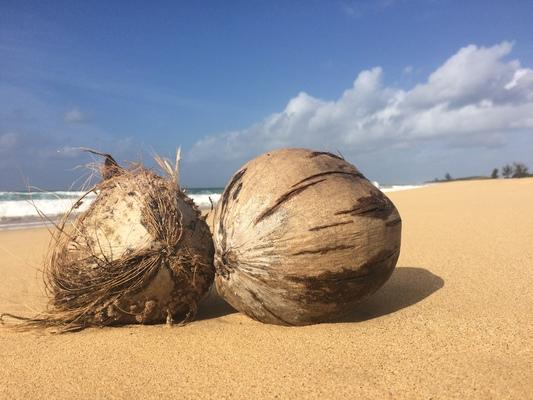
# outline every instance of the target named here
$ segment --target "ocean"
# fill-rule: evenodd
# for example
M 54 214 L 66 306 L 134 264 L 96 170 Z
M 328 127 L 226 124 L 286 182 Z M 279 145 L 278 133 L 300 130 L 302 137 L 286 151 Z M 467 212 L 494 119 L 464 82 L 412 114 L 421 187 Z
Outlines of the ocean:
M 5 230 L 27 228 L 47 225 L 47 220 L 53 221 L 58 219 L 73 206 L 79 198 L 85 192 L 71 191 L 55 191 L 53 192 L 0 192 L 0 230 Z M 210 209 L 212 200 L 214 205 L 219 200 L 224 188 L 216 188 L 192 188 L 186 189 L 186 193 L 193 199 L 197 206 L 203 209 Z M 388 192 L 412 189 L 422 186 L 420 185 L 380 185 L 376 182 L 372 182 L 384 192 Z M 86 210 L 94 199 L 96 194 L 90 193 L 76 210 L 79 212 Z

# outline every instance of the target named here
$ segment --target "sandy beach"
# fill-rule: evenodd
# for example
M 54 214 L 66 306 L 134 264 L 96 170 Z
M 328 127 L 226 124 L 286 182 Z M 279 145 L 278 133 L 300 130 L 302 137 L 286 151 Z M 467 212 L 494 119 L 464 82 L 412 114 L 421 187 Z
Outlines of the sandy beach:
M 205 301 L 197 320 L 184 327 L 136 326 L 85 330 L 79 333 L 52 335 L 39 332 L 15 332 L 0 326 L 0 399 L 139 398 L 359 398 L 402 398 L 429 399 L 472 398 L 518 399 L 533 398 L 533 178 L 446 183 L 389 194 L 404 220 L 401 255 L 396 270 L 389 281 L 372 297 L 362 303 L 342 322 L 302 327 L 282 327 L 262 324 L 236 312 L 213 294 Z M 0 311 L 30 315 L 44 307 L 43 286 L 39 270 L 49 237 L 45 228 L 0 232 Z

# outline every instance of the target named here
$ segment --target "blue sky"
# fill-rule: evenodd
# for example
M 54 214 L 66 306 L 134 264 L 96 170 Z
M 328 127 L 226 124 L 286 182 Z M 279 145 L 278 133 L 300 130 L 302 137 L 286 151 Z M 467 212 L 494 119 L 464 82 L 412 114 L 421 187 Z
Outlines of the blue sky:
M 0 5 L 0 190 L 22 189 L 27 182 L 44 189 L 66 189 L 82 172 L 72 168 L 92 160 L 75 149 L 83 145 L 114 153 L 119 161 L 147 159 L 154 151 L 170 157 L 178 145 L 183 147 L 182 173 L 185 184 L 192 186 L 222 186 L 241 163 L 269 149 L 285 146 L 299 146 L 339 151 L 372 179 L 390 183 L 420 182 L 450 172 L 453 176 L 485 174 L 507 162 L 522 161 L 533 167 L 533 70 L 533 1 L 441 1 L 437 0 L 319 1 L 88 2 L 74 1 L 2 1 Z

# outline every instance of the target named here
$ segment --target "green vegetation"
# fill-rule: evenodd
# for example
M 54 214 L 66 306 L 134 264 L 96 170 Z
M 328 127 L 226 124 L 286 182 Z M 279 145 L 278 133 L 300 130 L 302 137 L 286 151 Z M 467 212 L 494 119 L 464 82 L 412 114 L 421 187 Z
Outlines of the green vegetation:
M 530 173 L 528 166 L 521 162 L 513 162 L 513 165 L 508 164 L 504 165 L 501 169 L 501 176 L 505 179 L 516 178 L 533 177 L 533 173 Z M 444 179 L 435 178 L 434 180 L 428 181 L 428 183 L 458 181 L 473 180 L 494 179 L 498 179 L 500 170 L 498 168 L 494 168 L 490 176 L 470 176 L 464 177 L 454 178 L 448 173 L 445 174 Z
M 511 165 L 507 164 L 502 167 L 502 176 L 505 178 L 509 178 L 511 177 L 513 173 L 513 169 Z
M 514 162 L 513 167 L 514 165 L 512 178 L 521 178 L 526 177 L 533 176 L 533 174 L 529 174 L 528 168 L 525 164 Z

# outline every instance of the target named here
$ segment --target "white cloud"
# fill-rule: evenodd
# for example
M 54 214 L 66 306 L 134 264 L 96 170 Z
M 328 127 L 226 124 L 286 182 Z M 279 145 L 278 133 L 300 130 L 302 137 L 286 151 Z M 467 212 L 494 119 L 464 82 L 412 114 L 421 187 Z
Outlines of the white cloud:
M 79 157 L 82 152 L 82 148 L 78 147 L 68 146 L 62 146 L 62 147 L 58 149 L 55 151 L 57 159 L 58 158 L 74 158 Z M 52 156 L 52 154 L 50 154 L 50 149 L 47 149 L 47 156 Z
M 404 75 L 409 75 L 413 73 L 414 69 L 412 65 L 409 65 L 403 68 L 402 72 Z
M 85 172 L 81 169 L 72 168 L 78 165 L 83 165 L 91 158 L 78 147 L 88 147 L 110 153 L 119 161 L 140 159 L 141 145 L 137 143 L 133 137 L 114 135 L 103 129 L 90 123 L 74 124 L 66 124 L 56 116 L 65 117 L 64 110 L 46 97 L 42 98 L 28 88 L 12 84 L 5 81 L 0 81 L 0 118 L 2 122 L 0 130 L 0 190 L 21 190 L 26 186 L 26 180 L 41 187 L 62 189 L 70 186 L 72 182 Z M 74 113 L 75 119 L 80 120 L 82 115 Z
M 343 0 L 338 3 L 342 12 L 349 17 L 356 18 L 360 18 L 367 14 L 378 13 L 382 12 L 396 5 L 397 0 L 375 0 L 366 2 L 354 0 Z
M 84 122 L 88 119 L 87 118 L 86 114 L 82 113 L 78 108 L 74 108 L 71 110 L 67 111 L 64 115 L 64 121 L 68 123 L 79 123 Z
M 249 158 L 269 149 L 286 146 L 301 146 L 342 151 L 346 155 L 356 155 L 379 149 L 394 148 L 409 148 L 411 144 L 432 141 L 455 147 L 492 147 L 505 145 L 508 133 L 533 129 L 533 70 L 522 67 L 518 60 L 506 60 L 513 47 L 513 43 L 503 42 L 491 47 L 466 46 L 447 60 L 428 77 L 427 81 L 407 90 L 384 86 L 382 80 L 382 69 L 378 67 L 360 72 L 352 86 L 335 101 L 321 100 L 303 92 L 290 100 L 283 111 L 270 115 L 263 121 L 243 130 L 207 137 L 195 143 L 187 157 L 188 161 L 239 160 Z
M 9 151 L 10 150 L 17 146 L 18 142 L 18 135 L 14 133 L 8 133 L 4 134 L 0 134 L 0 153 Z

